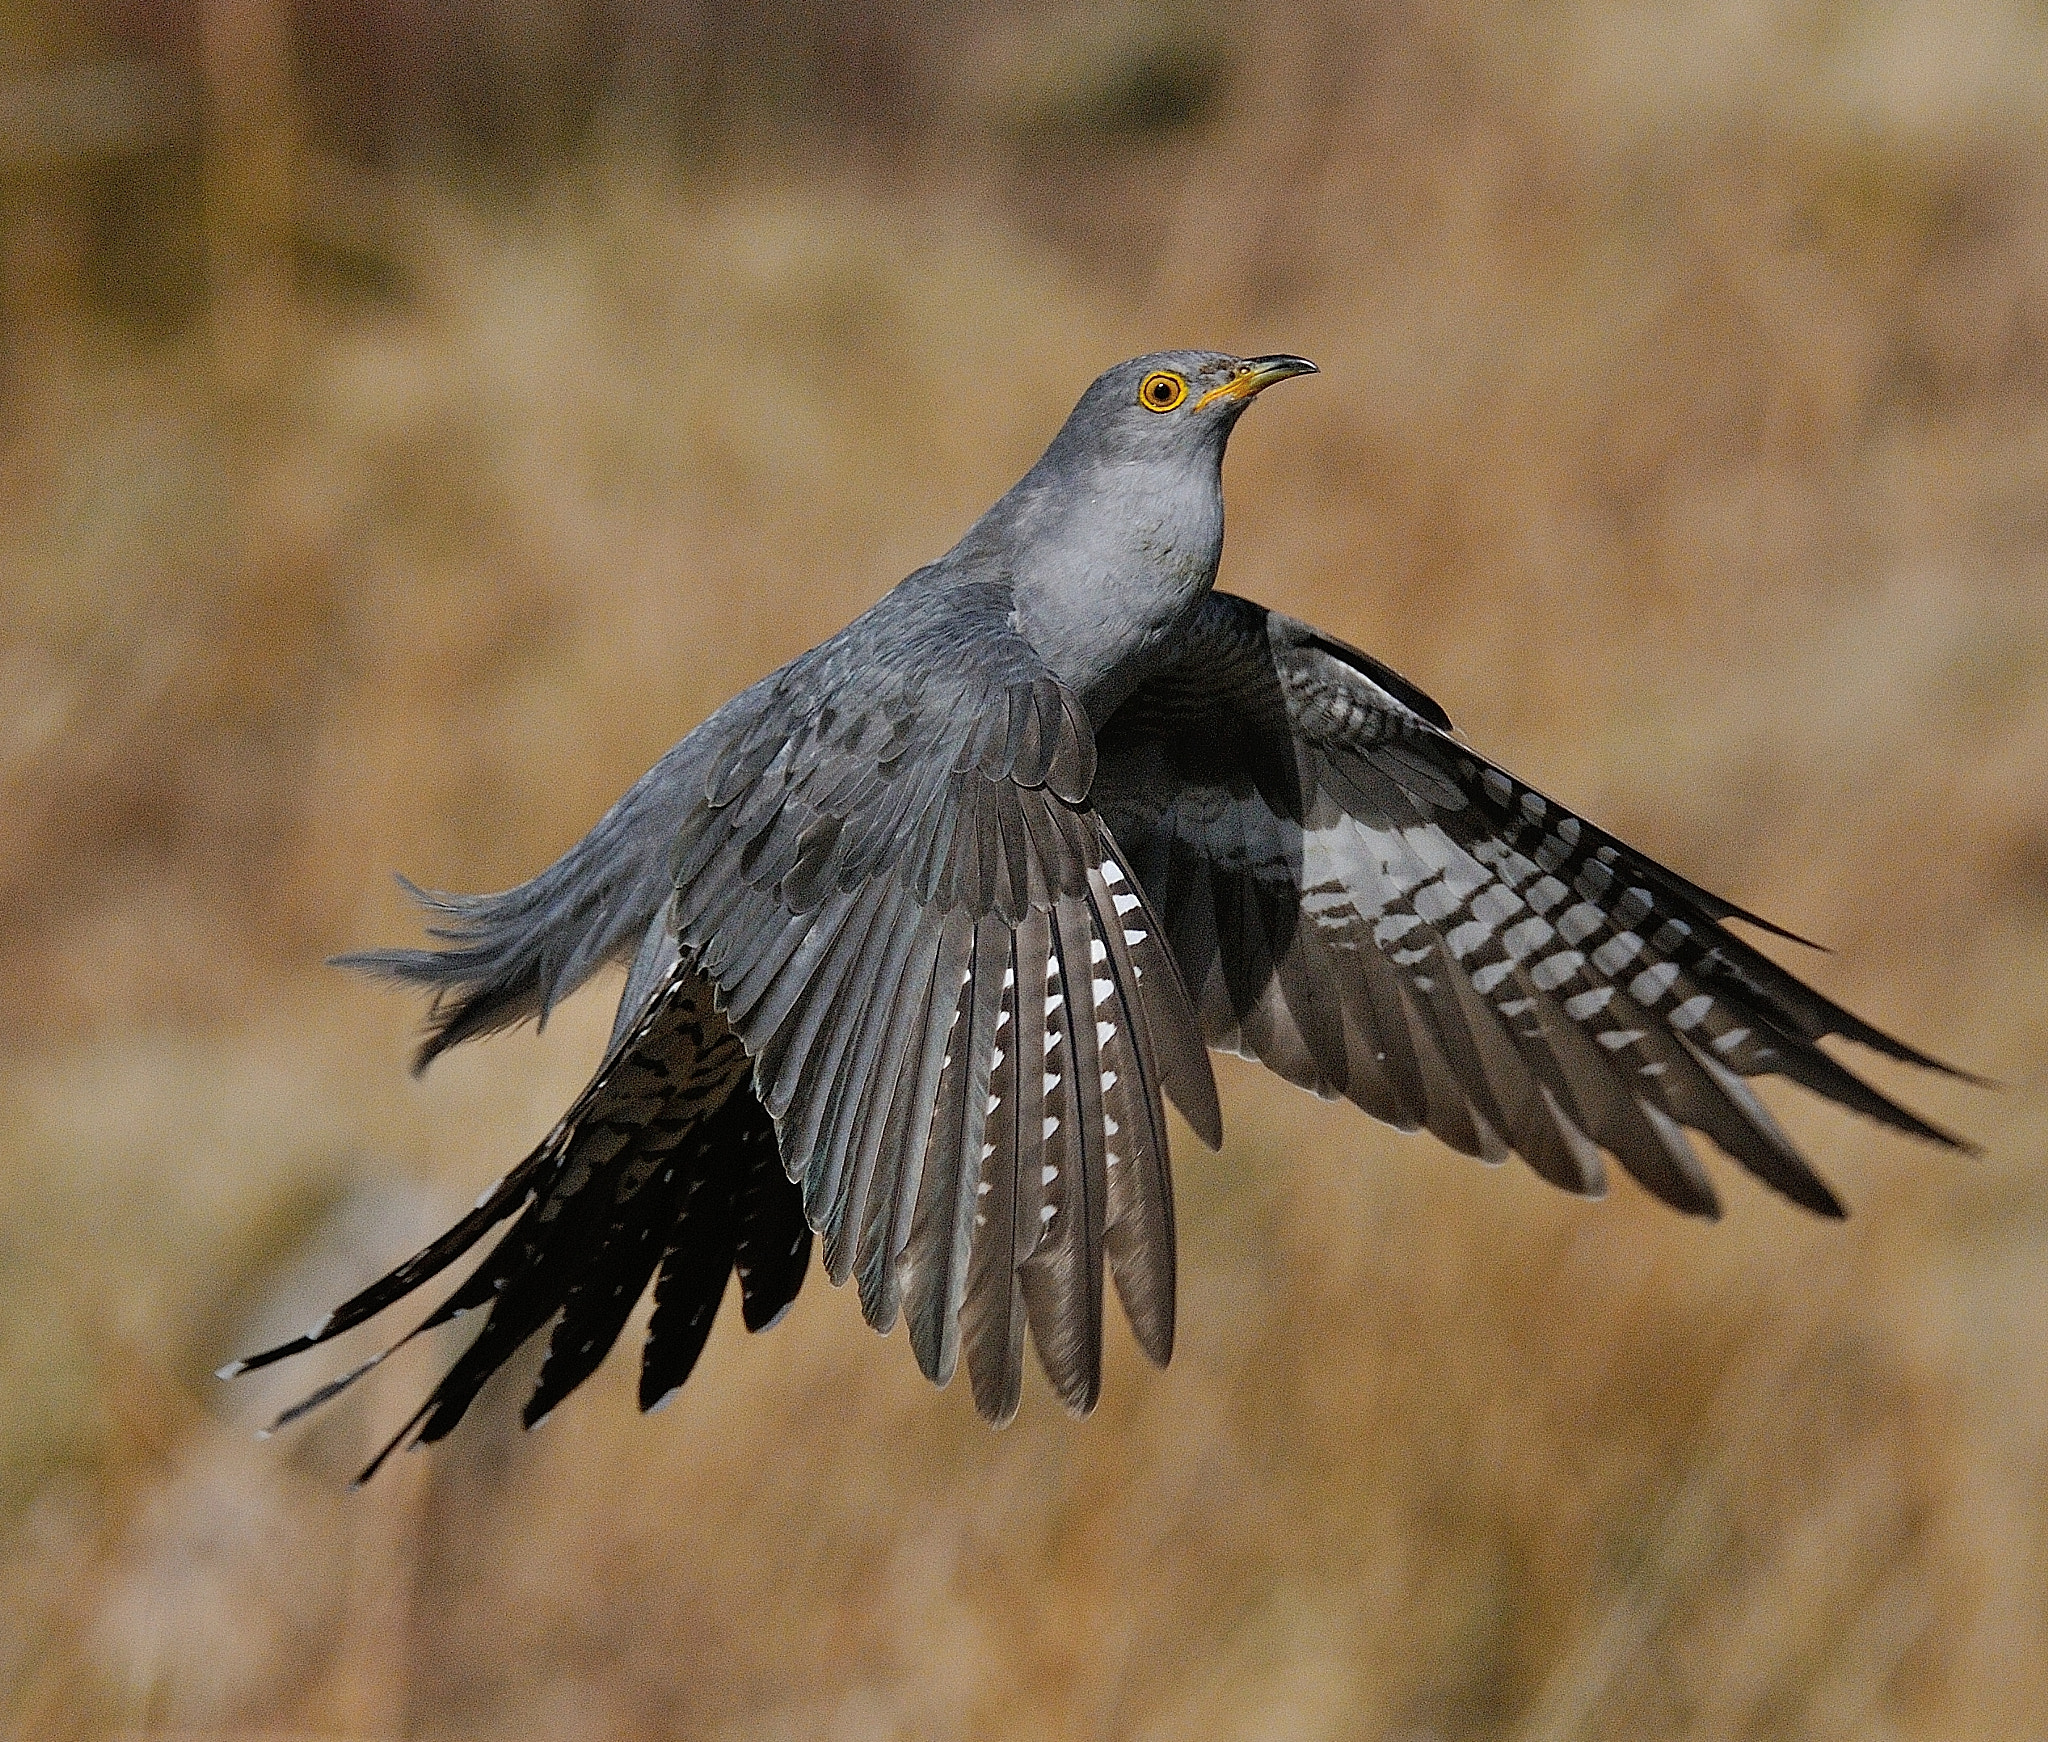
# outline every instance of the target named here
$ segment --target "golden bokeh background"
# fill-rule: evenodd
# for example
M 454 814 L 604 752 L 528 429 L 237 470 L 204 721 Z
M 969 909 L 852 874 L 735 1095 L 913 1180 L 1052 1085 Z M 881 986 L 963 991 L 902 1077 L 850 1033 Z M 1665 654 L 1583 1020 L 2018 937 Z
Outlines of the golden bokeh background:
M 0 1714 L 20 1738 L 1387 1738 L 2005 1738 L 2048 1733 L 2048 15 L 2032 0 L 1129 0 L 584 0 L 4 0 L 0 49 Z M 993 1435 L 815 1276 L 787 1323 L 751 1339 L 730 1312 L 674 1408 L 639 1418 L 624 1353 L 532 1436 L 502 1382 L 453 1441 L 351 1494 L 345 1480 L 448 1353 L 414 1349 L 318 1421 L 261 1444 L 253 1430 L 355 1351 L 219 1386 L 217 1363 L 307 1321 L 439 1226 L 543 1132 L 588 1072 L 610 1017 L 603 992 L 407 1079 L 415 1007 L 319 967 L 327 953 L 415 935 L 390 870 L 445 888 L 500 888 L 552 859 L 683 729 L 936 554 L 1032 458 L 1087 379 L 1121 355 L 1183 342 L 1310 354 L 1325 373 L 1265 400 L 1234 442 L 1224 583 L 1376 651 L 1437 695 L 1477 746 L 1711 886 L 1837 949 L 1784 957 L 1874 1020 L 2008 1085 L 1990 1095 L 1869 1061 L 1871 1076 L 1984 1143 L 1981 1159 L 1932 1152 L 1790 1093 L 1772 1100 L 1856 1213 L 1823 1226 L 1723 1166 L 1726 1220 L 1692 1226 L 1626 1184 L 1589 1206 L 1220 1062 L 1227 1149 L 1180 1141 L 1181 1346 L 1162 1375 L 1113 1327 L 1104 1407 L 1074 1423 L 1033 1376 L 1018 1424 Z

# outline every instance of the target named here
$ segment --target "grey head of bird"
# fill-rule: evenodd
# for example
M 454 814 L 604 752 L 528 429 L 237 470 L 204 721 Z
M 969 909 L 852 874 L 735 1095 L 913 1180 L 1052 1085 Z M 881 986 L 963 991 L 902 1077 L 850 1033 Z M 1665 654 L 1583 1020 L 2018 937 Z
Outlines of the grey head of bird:
M 1014 591 L 1019 629 L 1100 724 L 1170 647 L 1215 580 L 1223 539 L 1222 461 L 1230 432 L 1254 398 L 1269 385 L 1316 370 L 1307 359 L 1287 354 L 1244 358 L 1208 349 L 1158 352 L 1117 364 L 1093 381 L 1039 460 L 938 565 L 952 579 L 1000 578 Z

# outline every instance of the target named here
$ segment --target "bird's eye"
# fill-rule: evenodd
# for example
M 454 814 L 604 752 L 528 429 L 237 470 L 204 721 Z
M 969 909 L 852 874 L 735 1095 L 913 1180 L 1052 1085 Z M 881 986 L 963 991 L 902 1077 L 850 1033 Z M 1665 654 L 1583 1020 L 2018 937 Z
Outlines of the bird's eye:
M 1188 382 L 1176 372 L 1162 370 L 1147 374 L 1140 386 L 1138 400 L 1146 409 L 1160 413 L 1171 411 L 1183 401 L 1188 391 Z

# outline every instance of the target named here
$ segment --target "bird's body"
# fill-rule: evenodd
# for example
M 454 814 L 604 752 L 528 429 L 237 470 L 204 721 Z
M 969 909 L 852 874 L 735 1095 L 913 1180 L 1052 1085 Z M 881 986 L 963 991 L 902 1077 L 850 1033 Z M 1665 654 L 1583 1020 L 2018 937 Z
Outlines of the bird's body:
M 940 560 L 912 575 L 845 630 L 738 696 L 680 742 L 554 867 L 498 897 L 431 897 L 444 947 L 350 958 L 436 994 L 421 1066 L 448 1045 L 545 1012 L 605 962 L 631 965 L 612 1039 L 595 1079 L 547 1139 L 448 1234 L 263 1363 L 332 1338 L 413 1292 L 511 1218 L 512 1225 L 425 1325 L 481 1310 L 484 1326 L 399 1438 L 439 1439 L 494 1369 L 553 1323 L 527 1420 L 537 1420 L 601 1362 L 653 1280 L 641 1403 L 659 1404 L 686 1378 L 735 1269 L 749 1328 L 773 1323 L 801 1287 L 815 1230 L 834 1282 L 857 1277 L 864 1314 L 881 1330 L 905 1317 L 920 1366 L 943 1383 L 964 1353 L 978 1408 L 999 1422 L 1016 1410 L 1026 1329 L 1058 1394 L 1085 1411 L 1099 1391 L 1105 1264 L 1145 1352 L 1163 1364 L 1173 1346 L 1175 1259 L 1165 1100 L 1213 1147 L 1222 1131 L 1204 1044 L 1259 1058 L 1291 1081 L 1494 1161 L 1513 1153 L 1573 1192 L 1599 1192 L 1605 1153 L 1682 1210 L 1716 1210 L 1687 1127 L 1805 1206 L 1841 1213 L 1747 1084 L 1775 1072 L 1926 1139 L 1954 1141 L 1854 1077 L 1815 1043 L 1831 1032 L 1933 1066 L 1815 993 L 1722 925 L 1744 915 L 1519 784 L 1454 738 L 1441 708 L 1375 661 L 1295 621 L 1212 590 L 1222 543 L 1221 459 L 1233 421 L 1266 384 L 1310 369 L 1298 359 L 1167 352 L 1113 368 L 1091 387 L 1041 461 Z

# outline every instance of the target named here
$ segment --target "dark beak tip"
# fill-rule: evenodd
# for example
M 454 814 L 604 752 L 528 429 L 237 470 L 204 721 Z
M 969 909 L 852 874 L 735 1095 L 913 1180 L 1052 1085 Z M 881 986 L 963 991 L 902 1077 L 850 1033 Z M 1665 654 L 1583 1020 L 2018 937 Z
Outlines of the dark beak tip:
M 1273 354 L 1248 360 L 1251 371 L 1262 385 L 1271 385 L 1284 380 L 1319 373 L 1317 365 L 1307 358 L 1289 354 Z

